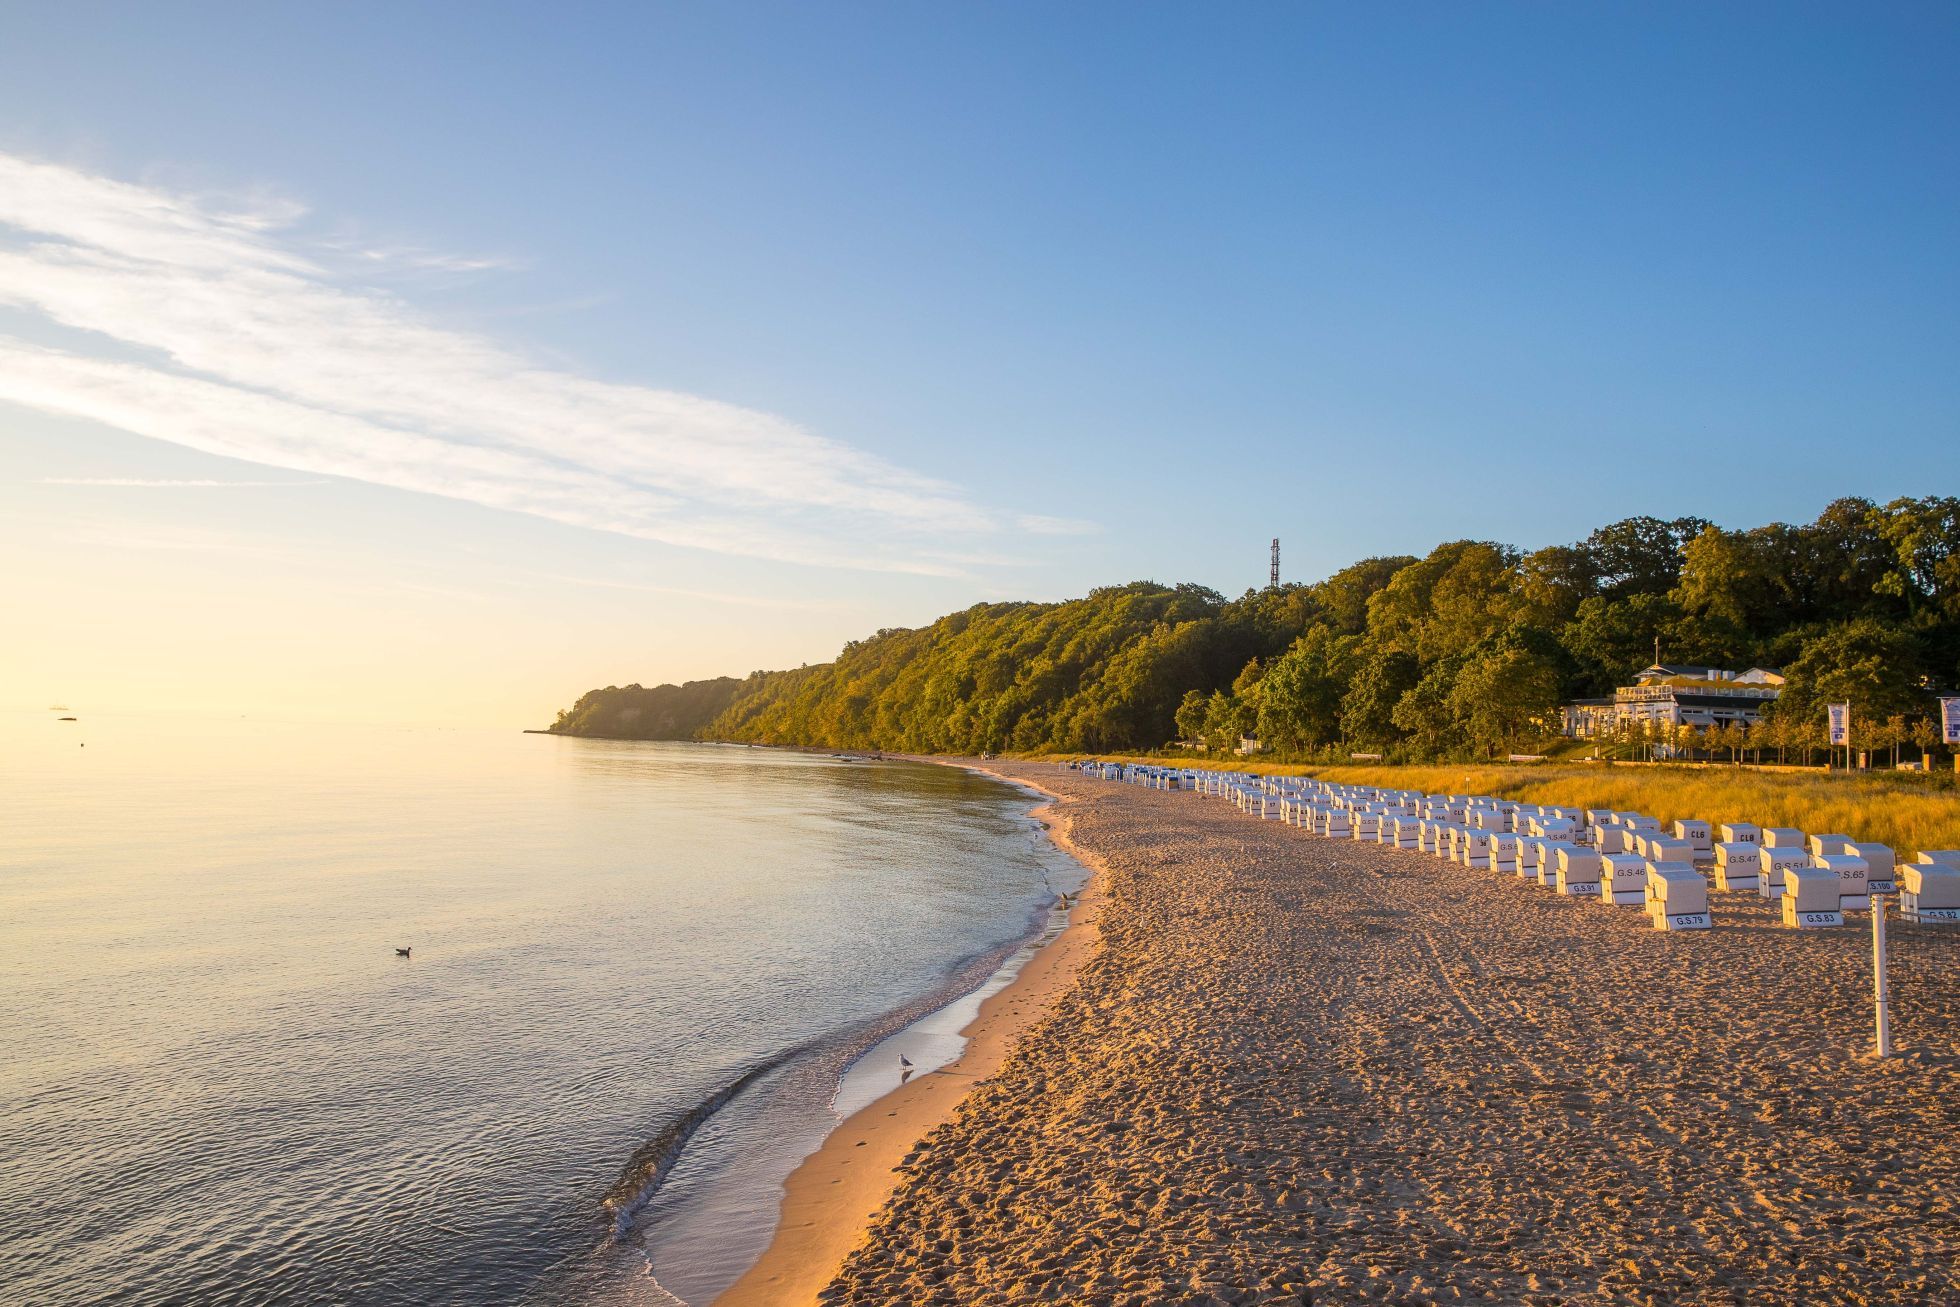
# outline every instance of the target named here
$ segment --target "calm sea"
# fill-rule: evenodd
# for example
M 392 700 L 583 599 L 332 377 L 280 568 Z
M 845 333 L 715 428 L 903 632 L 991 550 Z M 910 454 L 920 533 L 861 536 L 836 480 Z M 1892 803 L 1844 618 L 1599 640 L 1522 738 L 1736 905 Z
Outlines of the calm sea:
M 1018 792 L 954 769 L 732 747 L 587 741 L 506 733 L 353 729 L 267 722 L 42 715 L 0 719 L 0 1300 L 10 1304 L 708 1302 L 766 1243 L 785 1175 L 845 1110 L 896 1082 L 899 1051 L 929 1066 L 957 1052 L 958 995 L 993 977 L 1081 872 L 1043 840 Z

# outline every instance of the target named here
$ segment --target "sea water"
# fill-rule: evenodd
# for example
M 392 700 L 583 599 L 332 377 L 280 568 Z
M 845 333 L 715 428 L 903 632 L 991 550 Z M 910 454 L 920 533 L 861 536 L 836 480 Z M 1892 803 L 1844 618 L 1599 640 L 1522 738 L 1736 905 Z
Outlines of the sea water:
M 1081 877 L 1027 816 L 1027 795 L 950 767 L 739 747 L 583 740 L 504 733 L 77 714 L 0 718 L 0 1302 L 14 1303 L 311 1303 L 708 1302 L 766 1245 L 786 1174 L 844 1112 L 899 1080 L 898 1051 L 929 1067 L 958 1052 L 959 995 L 990 980 Z

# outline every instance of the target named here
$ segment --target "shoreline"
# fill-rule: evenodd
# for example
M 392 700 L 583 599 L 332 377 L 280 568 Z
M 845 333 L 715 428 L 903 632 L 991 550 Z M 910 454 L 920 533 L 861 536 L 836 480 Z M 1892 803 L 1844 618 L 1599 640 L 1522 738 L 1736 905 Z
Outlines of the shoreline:
M 1097 945 L 1107 878 L 1102 862 L 1070 841 L 1065 797 L 1044 786 L 971 762 L 907 756 L 902 759 L 958 768 L 985 775 L 1029 794 L 1035 803 L 1027 815 L 1041 825 L 1053 845 L 1089 871 L 1063 930 L 1035 950 L 1008 984 L 982 1002 L 975 1018 L 960 1030 L 965 1049 L 955 1061 L 894 1088 L 843 1119 L 788 1177 L 773 1237 L 760 1258 L 712 1302 L 712 1307 L 803 1307 L 814 1302 L 866 1236 L 873 1218 L 900 1184 L 899 1168 L 925 1135 L 954 1116 L 973 1088 L 995 1074 L 1022 1033 L 1049 1012 L 1053 999 L 1069 985 Z

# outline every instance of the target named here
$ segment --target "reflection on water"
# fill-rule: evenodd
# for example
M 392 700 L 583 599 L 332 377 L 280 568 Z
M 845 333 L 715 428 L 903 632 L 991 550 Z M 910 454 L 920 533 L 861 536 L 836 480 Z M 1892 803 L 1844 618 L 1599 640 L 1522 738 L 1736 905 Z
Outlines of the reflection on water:
M 951 964 L 1010 945 L 1045 901 L 1057 855 L 1032 836 L 1019 795 L 952 769 L 735 748 L 582 741 L 504 734 L 78 717 L 0 719 L 0 1041 L 0 1211 L 0 1299 L 10 1302 L 505 1302 L 655 1291 L 643 1278 L 649 1251 L 661 1283 L 697 1302 L 740 1268 L 773 1217 L 779 1174 L 820 1135 L 841 1067 L 893 1009 L 934 1006 Z M 746 1069 L 808 1046 L 706 1124 L 621 1249 L 612 1248 L 601 1203 L 641 1145 Z

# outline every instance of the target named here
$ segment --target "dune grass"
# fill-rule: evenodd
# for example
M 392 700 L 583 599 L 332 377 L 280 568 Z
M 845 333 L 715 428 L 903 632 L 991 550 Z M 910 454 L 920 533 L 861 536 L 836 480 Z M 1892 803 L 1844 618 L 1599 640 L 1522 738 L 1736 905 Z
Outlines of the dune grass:
M 1217 761 L 1191 764 L 1160 759 L 1141 761 L 1314 777 L 1325 781 L 1442 793 L 1471 793 L 1537 804 L 1636 811 L 1669 822 L 1682 818 L 1794 827 L 1809 833 L 1835 833 L 1888 844 L 1907 862 L 1920 849 L 1960 848 L 1960 794 L 1949 777 L 1892 773 L 1840 774 L 1725 767 L 1565 765 L 1290 766 Z

